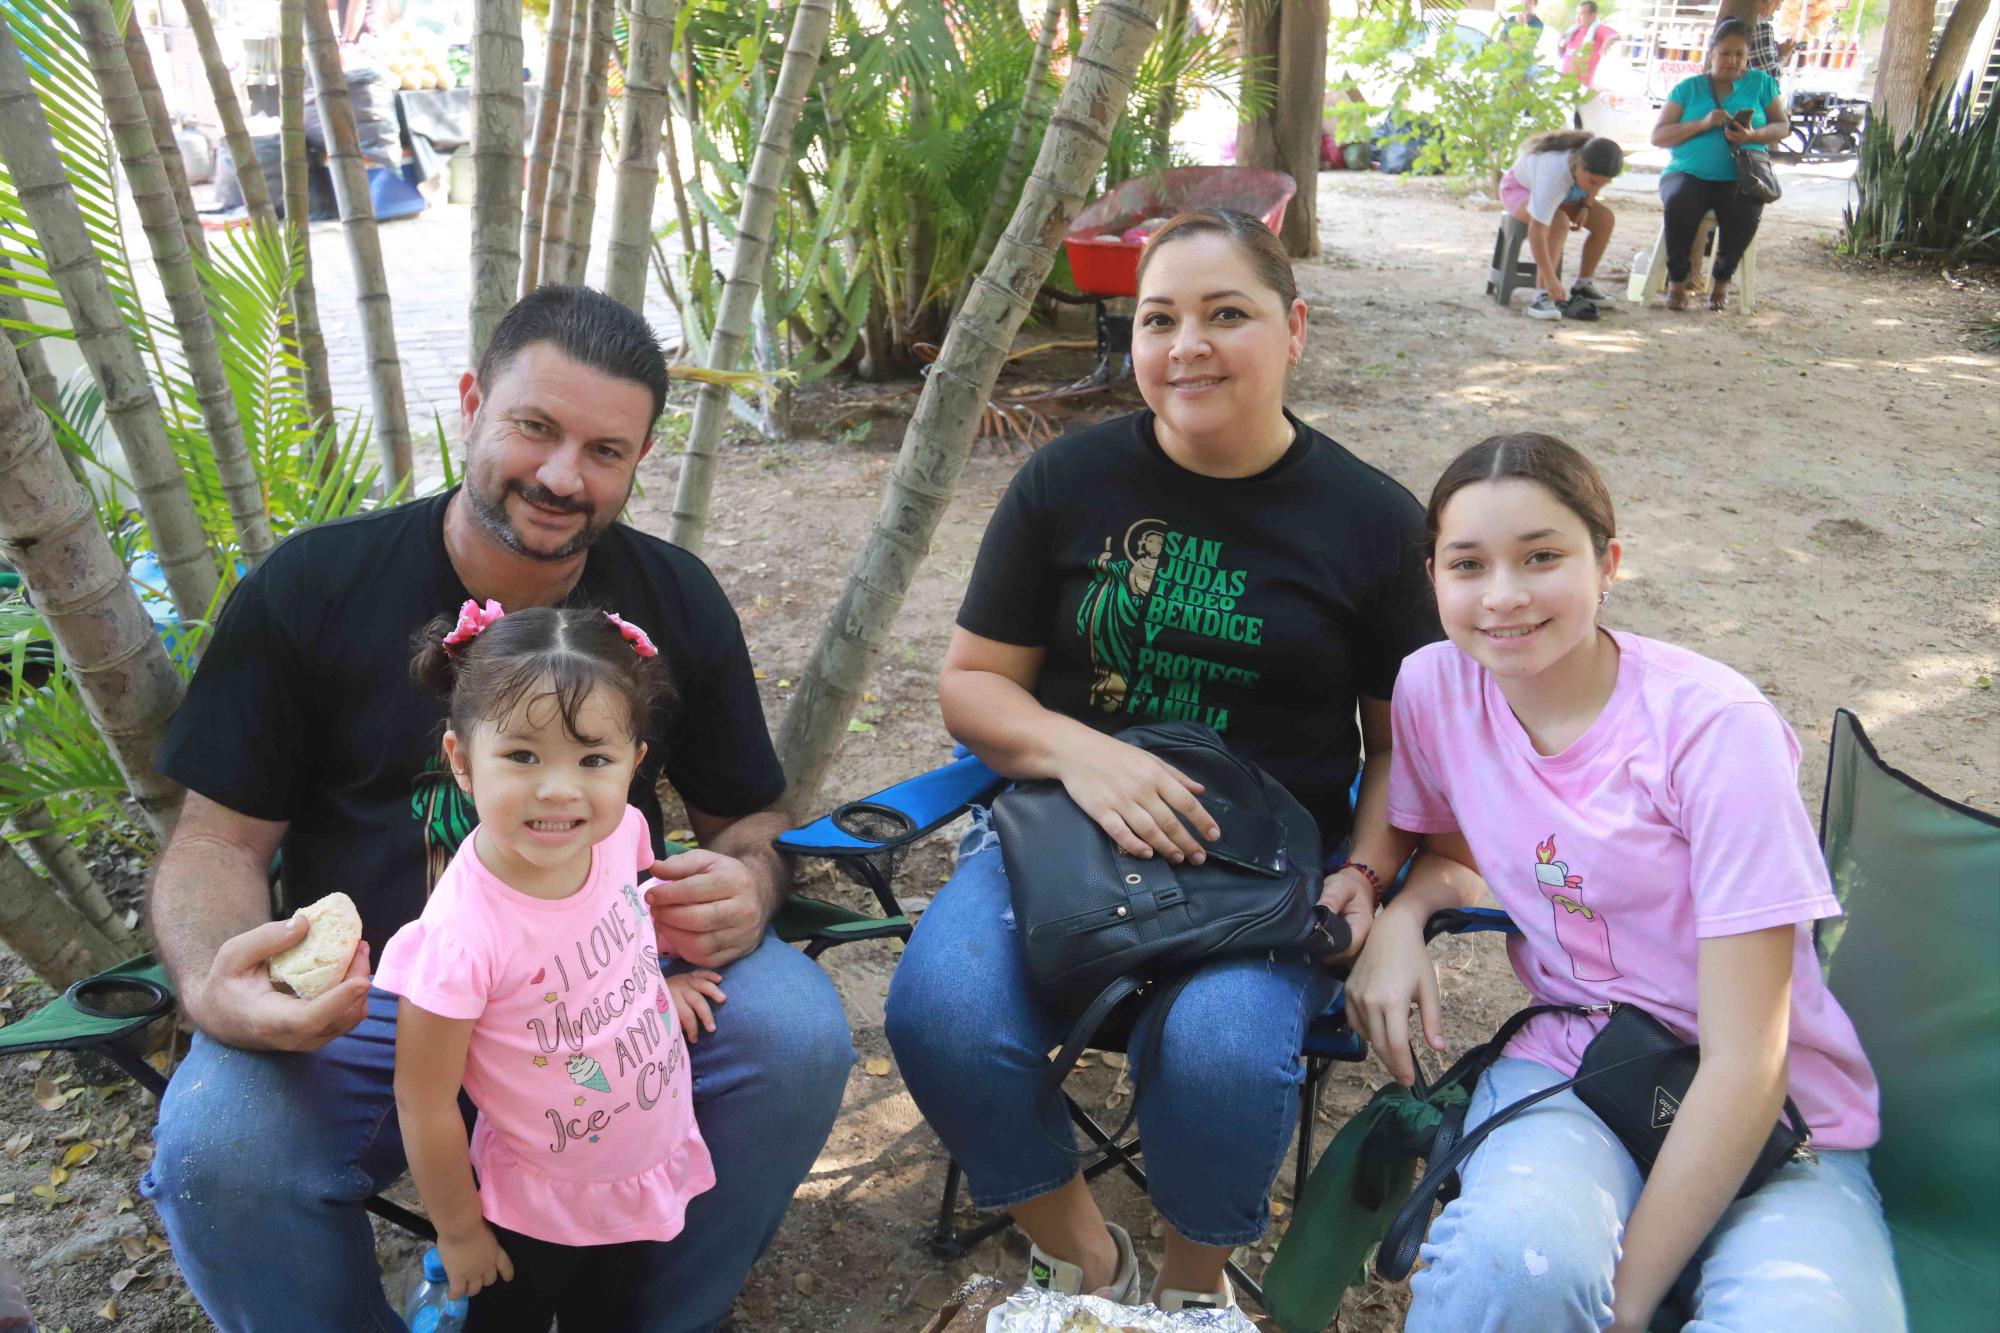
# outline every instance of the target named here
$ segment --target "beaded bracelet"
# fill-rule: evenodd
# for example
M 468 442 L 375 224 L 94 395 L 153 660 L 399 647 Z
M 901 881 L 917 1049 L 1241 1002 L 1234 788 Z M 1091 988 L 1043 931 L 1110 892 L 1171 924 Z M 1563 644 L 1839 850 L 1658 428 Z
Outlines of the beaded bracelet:
M 1378 901 L 1382 892 L 1382 883 L 1376 872 L 1367 864 L 1350 860 L 1337 867 L 1335 873 L 1350 868 L 1360 871 L 1371 884 Z

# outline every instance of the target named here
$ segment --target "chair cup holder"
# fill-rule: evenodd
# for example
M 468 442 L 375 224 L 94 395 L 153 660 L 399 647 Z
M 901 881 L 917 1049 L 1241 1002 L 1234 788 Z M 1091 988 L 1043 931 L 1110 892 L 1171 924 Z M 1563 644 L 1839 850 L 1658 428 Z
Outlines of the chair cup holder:
M 158 1018 L 174 1008 L 174 997 L 166 988 L 149 979 L 123 976 L 97 976 L 74 983 L 65 993 L 66 1001 L 78 1011 L 93 1018 L 116 1021 Z

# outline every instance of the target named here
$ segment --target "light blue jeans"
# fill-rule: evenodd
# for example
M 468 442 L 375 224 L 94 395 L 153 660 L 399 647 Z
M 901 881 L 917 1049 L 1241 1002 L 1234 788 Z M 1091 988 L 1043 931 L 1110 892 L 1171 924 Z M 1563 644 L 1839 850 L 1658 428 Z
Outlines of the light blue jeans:
M 976 1206 L 998 1210 L 1054 1190 L 1077 1173 L 1078 1163 L 1057 1148 L 1036 1122 L 1036 1093 L 1047 1052 L 1061 1042 L 1065 1026 L 1039 1006 L 1030 991 L 999 845 L 982 807 L 960 845 L 956 871 L 920 919 L 891 980 L 885 1026 L 907 1087 L 924 1115 L 964 1171 Z M 1316 963 L 1259 956 L 1219 960 L 1198 973 L 1174 1003 L 1160 1043 L 1159 1069 L 1143 1073 L 1138 1110 L 1152 1200 L 1165 1220 L 1190 1241 L 1213 1245 L 1244 1245 L 1262 1237 L 1268 1223 L 1268 1192 L 1292 1140 L 1303 1073 L 1299 1050 L 1307 1020 L 1330 1003 L 1336 980 Z M 1049 1113 L 1048 1130 L 1068 1142 L 1072 1130 L 1059 1111 Z
M 197 1035 L 161 1104 L 154 1160 L 141 1185 L 164 1219 L 177 1260 L 198 1300 L 224 1333 L 292 1333 L 304 1329 L 403 1333 L 403 1323 L 385 1298 L 364 1201 L 407 1169 L 393 1099 L 396 997 L 376 990 L 364 1023 L 319 1051 L 301 1054 L 241 1050 Z M 835 1121 L 854 1053 L 838 995 L 824 971 L 769 935 L 761 948 L 720 970 L 728 1001 L 717 1012 L 717 1028 L 690 1047 L 692 1090 L 698 1123 L 712 1155 L 718 1184 L 691 1202 L 683 1229 L 645 1284 L 658 1292 L 656 1330 L 710 1330 L 726 1315 L 754 1260 L 768 1243 Z
M 1435 1220 L 1420 1253 L 1425 1266 L 1411 1278 L 1410 1333 L 1564 1333 L 1608 1326 L 1624 1225 L 1640 1194 L 1643 1179 L 1622 1144 L 1572 1092 L 1566 1091 L 1524 1112 L 1491 1135 L 1462 1167 L 1462 1193 Z M 1668 1304 L 1691 1315 L 1683 1333 L 1899 1333 L 1907 1326 L 1890 1241 L 1864 1151 L 1821 1151 L 1818 1164 L 1787 1163 L 1752 1195 L 1729 1206 L 1680 1279 Z M 1480 1081 L 1467 1108 L 1468 1131 L 1511 1102 L 1561 1081 L 1562 1075 L 1536 1061 L 1509 1058 L 1498 1061 Z

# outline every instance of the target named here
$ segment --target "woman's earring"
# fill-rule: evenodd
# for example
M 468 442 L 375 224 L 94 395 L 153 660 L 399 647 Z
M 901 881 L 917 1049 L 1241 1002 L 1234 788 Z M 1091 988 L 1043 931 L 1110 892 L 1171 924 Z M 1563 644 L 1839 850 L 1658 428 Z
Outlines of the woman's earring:
M 1599 604 L 1601 606 L 1608 602 L 1609 593 L 1609 589 L 1605 589 L 1600 592 Z

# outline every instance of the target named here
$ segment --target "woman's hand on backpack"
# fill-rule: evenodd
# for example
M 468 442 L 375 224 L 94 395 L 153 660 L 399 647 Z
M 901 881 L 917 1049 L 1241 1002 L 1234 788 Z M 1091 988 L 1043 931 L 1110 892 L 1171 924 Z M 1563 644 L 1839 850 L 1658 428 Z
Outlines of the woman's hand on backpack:
M 1359 870 L 1349 865 L 1324 878 L 1319 903 L 1347 921 L 1351 934 L 1350 946 L 1340 954 L 1326 961 L 1335 965 L 1345 964 L 1355 959 L 1366 944 L 1375 919 L 1376 899 L 1373 883 Z
M 491 1228 L 481 1219 L 474 1230 L 456 1235 L 439 1234 L 437 1245 L 449 1279 L 449 1296 L 470 1298 L 486 1287 L 494 1286 L 500 1280 L 513 1280 L 514 1272 L 512 1262 Z
M 1076 738 L 1056 762 L 1057 775 L 1072 799 L 1126 852 L 1138 857 L 1163 856 L 1177 865 L 1187 860 L 1199 864 L 1207 857 L 1200 840 L 1220 837 L 1219 827 L 1197 799 L 1205 787 L 1152 754 L 1109 736 L 1090 731 Z
M 1350 1028 L 1369 1044 L 1393 1078 L 1406 1087 L 1415 1083 L 1415 1062 L 1411 1049 L 1410 1012 L 1413 1003 L 1419 1010 L 1424 1038 L 1433 1051 L 1444 1051 L 1436 970 L 1425 947 L 1422 921 L 1392 907 L 1376 918 L 1368 942 L 1344 986 Z

